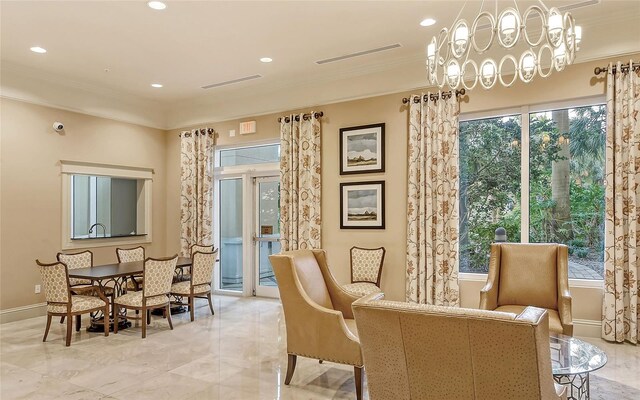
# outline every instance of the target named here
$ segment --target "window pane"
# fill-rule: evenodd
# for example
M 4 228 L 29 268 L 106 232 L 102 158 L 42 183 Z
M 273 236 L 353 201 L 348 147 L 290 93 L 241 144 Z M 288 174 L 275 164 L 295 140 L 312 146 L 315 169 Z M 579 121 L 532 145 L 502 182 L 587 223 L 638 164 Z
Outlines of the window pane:
M 220 152 L 220 167 L 228 166 L 243 165 L 279 162 L 280 144 L 274 144 L 272 145 L 258 146 L 234 149 L 222 150 Z
M 484 273 L 488 272 L 488 264 L 490 245 L 494 240 L 494 230 L 501 226 L 506 229 L 509 241 L 516 242 L 520 241 L 520 219 L 521 135 L 520 116 L 516 115 L 460 122 L 460 272 Z
M 243 273 L 243 259 L 242 255 L 243 249 L 242 237 L 243 231 L 243 208 L 242 179 L 229 179 L 220 181 L 220 254 L 220 288 L 230 290 L 242 291 Z
M 604 254 L 604 174 L 606 111 L 605 105 L 599 105 L 530 114 L 530 242 L 547 242 L 562 243 L 569 246 L 569 277 L 580 279 L 602 279 Z

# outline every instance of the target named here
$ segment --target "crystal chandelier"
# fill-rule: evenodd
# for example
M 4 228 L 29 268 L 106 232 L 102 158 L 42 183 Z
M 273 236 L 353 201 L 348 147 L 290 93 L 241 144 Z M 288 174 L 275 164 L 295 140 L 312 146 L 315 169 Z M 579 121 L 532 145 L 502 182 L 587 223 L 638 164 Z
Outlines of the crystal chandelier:
M 511 87 L 518 78 L 525 83 L 530 83 L 537 74 L 544 78 L 548 77 L 554 69 L 560 71 L 574 62 L 576 52 L 581 39 L 581 27 L 575 25 L 575 20 L 569 12 L 563 14 L 556 8 L 547 8 L 541 0 L 539 5 L 532 5 L 521 15 L 514 0 L 515 8 L 507 7 L 498 14 L 496 1 L 496 14 L 481 9 L 471 25 L 464 19 L 457 19 L 451 28 L 443 28 L 431 41 L 427 46 L 427 69 L 430 83 L 442 89 L 446 86 L 455 89 L 462 87 L 470 91 L 479 83 L 484 89 L 491 89 L 498 81 L 505 87 Z M 498 62 L 489 56 L 479 63 L 472 58 L 488 52 L 496 41 L 508 53 Z M 537 17 L 541 19 L 541 34 L 531 36 L 527 29 L 526 22 Z M 490 37 L 486 43 L 477 43 L 478 32 L 487 27 Z M 519 42 L 527 48 L 519 54 L 512 54 Z M 513 71 L 513 77 L 505 80 Z

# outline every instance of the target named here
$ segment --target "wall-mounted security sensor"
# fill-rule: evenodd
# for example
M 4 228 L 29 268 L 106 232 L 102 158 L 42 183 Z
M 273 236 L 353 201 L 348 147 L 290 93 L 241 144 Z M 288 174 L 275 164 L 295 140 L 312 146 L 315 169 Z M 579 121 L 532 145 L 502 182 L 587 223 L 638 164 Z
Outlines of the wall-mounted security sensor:
M 60 122 L 54 122 L 53 124 L 53 128 L 56 132 L 60 132 L 60 131 L 64 130 L 64 124 Z

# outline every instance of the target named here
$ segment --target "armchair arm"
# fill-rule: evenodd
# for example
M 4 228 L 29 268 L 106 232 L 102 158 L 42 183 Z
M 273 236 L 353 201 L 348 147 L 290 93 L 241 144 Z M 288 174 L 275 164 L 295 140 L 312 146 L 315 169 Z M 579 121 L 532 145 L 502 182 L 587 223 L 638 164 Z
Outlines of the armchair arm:
M 345 318 L 350 319 L 354 318 L 351 306 L 353 302 L 359 299 L 359 296 L 350 293 L 344 290 L 340 284 L 336 281 L 329 268 L 326 258 L 326 252 L 323 250 L 313 250 L 314 256 L 315 256 L 322 273 L 334 307 L 334 309 L 341 311 L 344 317 Z
M 479 308 L 485 310 L 495 310 L 498 306 L 498 296 L 501 250 L 499 244 L 492 244 L 490 258 L 489 267 L 486 285 L 481 289 L 480 296 L 480 301 Z
M 558 245 L 557 257 L 558 301 L 558 312 L 563 329 L 563 334 L 570 336 L 573 334 L 572 309 L 572 299 L 568 282 L 568 248 L 564 245 Z

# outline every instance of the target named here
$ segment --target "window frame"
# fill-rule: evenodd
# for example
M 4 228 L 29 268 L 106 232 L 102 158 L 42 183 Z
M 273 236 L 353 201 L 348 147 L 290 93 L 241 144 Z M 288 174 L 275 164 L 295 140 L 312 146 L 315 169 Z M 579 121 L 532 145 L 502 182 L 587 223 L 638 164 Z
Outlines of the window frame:
M 466 113 L 460 114 L 459 123 L 475 120 L 513 115 L 519 115 L 521 120 L 521 158 L 520 162 L 521 168 L 521 224 L 520 228 L 521 234 L 520 243 L 529 243 L 529 230 L 530 226 L 529 213 L 529 199 L 530 195 L 529 174 L 530 118 L 530 114 L 561 109 L 585 107 L 599 105 L 606 105 L 606 97 L 602 95 L 572 99 L 564 101 L 550 102 L 507 108 Z M 600 280 L 578 279 L 570 278 L 569 283 L 570 287 L 603 288 L 604 277 Z M 480 273 L 459 272 L 460 281 L 485 282 L 487 274 Z
M 113 246 L 125 246 L 139 244 L 152 243 L 152 186 L 154 170 L 150 168 L 73 161 L 60 159 L 62 184 L 62 197 L 61 246 L 62 250 L 66 250 Z M 147 234 L 139 236 L 107 238 L 77 239 L 71 239 L 72 227 L 72 197 L 71 192 L 73 175 L 105 176 L 132 179 L 136 179 L 143 195 L 139 197 L 137 207 L 137 224 Z

